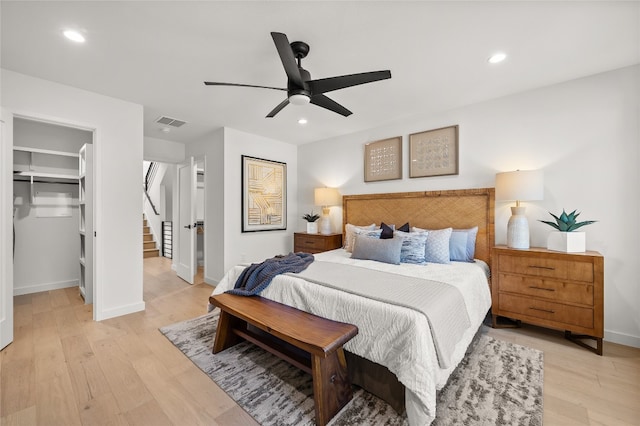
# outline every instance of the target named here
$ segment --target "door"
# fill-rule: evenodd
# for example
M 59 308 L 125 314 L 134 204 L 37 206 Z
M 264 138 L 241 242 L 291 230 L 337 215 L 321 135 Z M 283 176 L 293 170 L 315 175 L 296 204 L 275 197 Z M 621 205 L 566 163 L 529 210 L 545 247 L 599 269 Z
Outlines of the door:
M 13 341 L 13 236 L 13 229 L 12 225 L 13 219 L 13 182 L 7 178 L 12 175 L 13 153 L 13 119 L 12 114 L 2 110 L 0 124 L 0 234 L 8 237 L 0 239 L 0 350 Z
M 188 162 L 178 167 L 178 199 L 179 203 L 178 212 L 178 226 L 177 275 L 188 283 L 193 284 L 196 270 L 196 170 L 194 158 L 192 156 Z

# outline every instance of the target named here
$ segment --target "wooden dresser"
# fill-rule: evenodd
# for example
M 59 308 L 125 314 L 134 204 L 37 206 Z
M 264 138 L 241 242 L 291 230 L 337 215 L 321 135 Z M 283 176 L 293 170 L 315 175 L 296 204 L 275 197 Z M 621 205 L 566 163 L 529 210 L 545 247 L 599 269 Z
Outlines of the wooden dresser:
M 294 233 L 294 252 L 318 253 L 339 248 L 342 246 L 342 234 L 322 234 Z
M 576 343 L 602 355 L 603 322 L 603 311 L 604 257 L 597 252 L 569 253 L 556 252 L 541 248 L 522 249 L 510 249 L 505 246 L 495 246 L 492 251 L 492 305 L 493 327 L 499 326 L 497 320 L 499 316 L 523 322 L 566 331 L 564 336 Z M 595 348 L 583 342 L 585 338 L 595 339 L 596 344 Z

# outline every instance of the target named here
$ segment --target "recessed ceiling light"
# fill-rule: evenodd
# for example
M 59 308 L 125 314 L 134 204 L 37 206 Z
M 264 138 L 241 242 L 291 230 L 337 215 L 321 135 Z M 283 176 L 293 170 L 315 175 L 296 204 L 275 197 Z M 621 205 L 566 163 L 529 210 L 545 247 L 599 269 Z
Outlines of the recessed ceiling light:
M 168 127 L 164 127 L 160 129 L 163 133 L 168 133 L 172 130 Z
M 298 120 L 298 124 L 302 125 L 307 124 L 308 120 L 306 118 L 302 118 Z
M 488 62 L 494 64 L 500 63 L 501 62 L 505 60 L 507 56 L 505 53 L 500 52 L 494 54 L 488 58 Z
M 78 43 L 82 43 L 85 42 L 85 38 L 80 32 L 73 30 L 65 30 L 63 33 L 66 38 L 73 41 Z

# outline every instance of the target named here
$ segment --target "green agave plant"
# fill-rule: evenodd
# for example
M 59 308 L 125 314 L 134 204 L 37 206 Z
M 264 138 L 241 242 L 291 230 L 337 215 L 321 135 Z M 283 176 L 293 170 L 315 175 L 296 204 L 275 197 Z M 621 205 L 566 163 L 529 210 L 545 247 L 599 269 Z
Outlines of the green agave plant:
M 596 221 L 591 221 L 575 222 L 580 213 L 575 210 L 567 215 L 564 209 L 561 215 L 557 216 L 550 212 L 548 213 L 556 219 L 556 223 L 549 221 L 540 220 L 540 222 L 547 224 L 558 230 L 562 232 L 570 232 L 575 230 L 583 226 L 595 223 Z
M 313 212 L 305 214 L 301 217 L 308 222 L 314 222 L 320 218 L 320 215 L 316 214 L 312 211 Z

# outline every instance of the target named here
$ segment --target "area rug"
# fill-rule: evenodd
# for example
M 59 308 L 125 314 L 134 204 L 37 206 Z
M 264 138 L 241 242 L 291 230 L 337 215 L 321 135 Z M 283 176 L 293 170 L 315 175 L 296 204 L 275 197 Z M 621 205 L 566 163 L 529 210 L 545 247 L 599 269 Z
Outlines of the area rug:
M 261 425 L 314 425 L 315 417 L 311 376 L 252 344 L 244 342 L 215 355 L 211 353 L 218 317 L 217 312 L 164 327 L 159 330 Z M 446 386 L 438 393 L 435 425 L 510 425 L 531 426 L 542 425 L 543 352 L 486 336 L 484 325 L 475 338 L 462 362 L 452 374 Z M 331 426 L 356 425 L 408 425 L 406 415 L 400 415 L 385 402 L 359 388 L 355 388 L 353 400 L 330 421 Z

